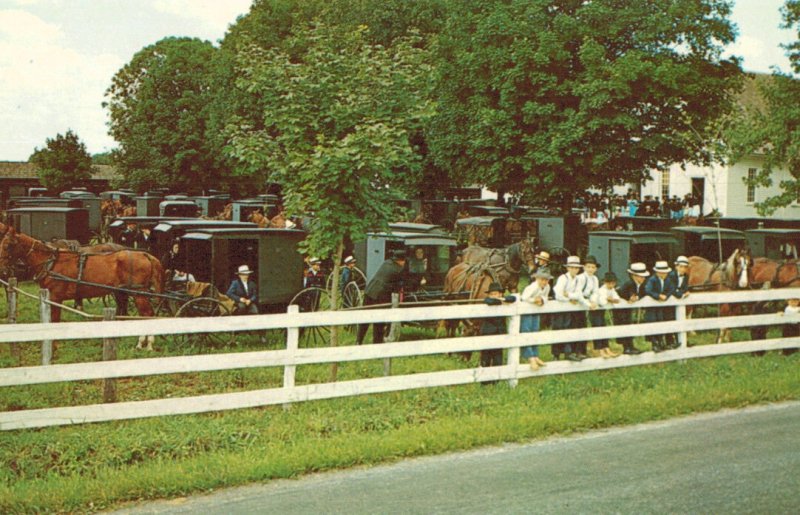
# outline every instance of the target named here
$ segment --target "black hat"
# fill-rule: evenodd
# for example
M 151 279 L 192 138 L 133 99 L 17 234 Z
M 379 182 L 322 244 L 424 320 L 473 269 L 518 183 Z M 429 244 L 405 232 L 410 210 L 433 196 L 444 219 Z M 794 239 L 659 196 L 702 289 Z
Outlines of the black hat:
M 395 260 L 404 259 L 406 258 L 406 253 L 405 249 L 395 249 L 390 252 L 390 254 L 391 258 Z
M 497 282 L 493 282 L 489 285 L 488 292 L 489 293 L 494 292 L 498 292 L 502 293 L 505 291 L 503 287 Z
M 603 282 L 616 282 L 619 280 L 614 272 L 608 271 L 610 272 L 606 272 L 603 278 Z
M 595 256 L 592 255 L 588 255 L 584 260 L 583 265 L 589 264 L 593 264 L 599 268 L 600 266 Z

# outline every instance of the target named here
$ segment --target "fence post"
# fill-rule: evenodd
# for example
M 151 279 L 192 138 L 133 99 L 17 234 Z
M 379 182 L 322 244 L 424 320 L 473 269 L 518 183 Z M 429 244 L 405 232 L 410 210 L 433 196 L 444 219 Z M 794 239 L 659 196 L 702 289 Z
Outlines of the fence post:
M 675 319 L 679 322 L 685 322 L 687 317 L 686 316 L 686 306 L 683 304 L 678 304 L 676 307 Z M 680 349 L 686 349 L 688 345 L 687 331 L 682 331 L 678 333 L 678 341 Z M 682 325 L 684 328 L 685 326 L 683 323 Z
M 46 324 L 51 323 L 51 307 L 49 303 L 49 290 L 40 288 L 39 293 L 40 319 L 41 323 Z M 43 340 L 41 348 L 42 356 L 42 365 L 50 365 L 52 360 L 53 348 L 53 344 L 52 340 Z
M 389 342 L 394 342 L 399 341 L 399 333 L 401 324 L 398 322 L 391 323 L 389 334 L 387 340 Z M 391 358 L 384 358 L 383 363 L 383 372 L 384 376 L 391 376 Z M 392 293 L 392 308 L 399 308 L 400 302 L 400 297 L 398 293 Z
M 290 358 L 294 358 L 296 352 L 299 347 L 299 338 L 300 328 L 288 326 L 287 331 L 287 342 L 286 349 Z M 286 365 L 284 368 L 284 377 L 283 388 L 293 388 L 295 385 L 296 369 L 296 365 Z M 296 318 L 299 313 L 299 305 L 289 305 L 287 311 L 290 319 Z M 291 403 L 284 403 L 282 409 L 287 410 L 291 407 Z
M 17 293 L 16 289 L 17 285 L 17 281 L 16 277 L 9 277 L 7 288 L 6 290 L 7 294 L 8 320 L 7 318 L 8 324 L 15 324 L 17 320 L 17 312 L 18 308 L 17 301 Z M 21 365 L 21 349 L 19 343 L 10 343 L 10 350 L 12 358 L 16 360 L 17 365 Z
M 117 340 L 114 338 L 104 338 L 103 342 L 102 361 L 113 361 L 117 359 Z M 108 378 L 103 380 L 103 403 L 112 403 L 117 401 L 116 394 L 116 379 L 112 378 Z M 113 320 L 115 316 L 115 308 L 103 308 L 103 320 Z
M 520 347 L 518 342 L 514 347 L 510 347 L 508 351 L 508 368 L 513 377 L 507 382 L 512 389 L 518 385 L 517 372 L 519 366 L 520 354 Z M 515 313 L 509 318 L 509 324 L 508 333 L 512 340 L 518 337 L 520 333 L 521 316 L 519 312 L 519 303 L 515 307 L 517 308 Z

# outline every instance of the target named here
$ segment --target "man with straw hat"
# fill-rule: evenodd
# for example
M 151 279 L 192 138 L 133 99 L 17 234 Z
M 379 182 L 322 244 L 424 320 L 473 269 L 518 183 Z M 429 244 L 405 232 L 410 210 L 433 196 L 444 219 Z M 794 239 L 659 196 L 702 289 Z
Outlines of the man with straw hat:
M 645 290 L 645 281 L 650 275 L 645 264 L 640 262 L 636 262 L 631 264 L 627 270 L 630 280 L 623 285 L 619 290 L 620 298 L 624 300 L 629 304 L 633 304 L 646 295 Z M 633 310 L 624 308 L 613 311 L 615 325 L 631 325 L 633 318 Z M 622 338 L 617 338 L 617 342 L 624 347 L 623 353 L 629 355 L 636 355 L 641 354 L 641 351 L 635 348 L 632 337 L 624 337 Z
M 546 268 L 542 267 L 537 270 L 533 277 L 534 280 L 525 288 L 520 296 L 520 301 L 541 307 L 547 303 L 550 290 L 550 286 L 549 282 L 553 277 Z M 539 357 L 538 345 L 522 347 L 521 352 L 522 358 L 527 360 L 531 369 L 536 372 L 540 367 L 546 365 Z M 540 315 L 536 314 L 526 314 L 521 316 L 520 325 L 520 333 L 530 333 L 539 331 L 540 327 Z
M 646 295 L 658 302 L 663 302 L 669 299 L 672 295 L 674 291 L 674 286 L 666 279 L 671 269 L 666 261 L 657 261 L 653 269 L 655 274 L 646 281 L 645 290 Z M 674 308 L 665 308 L 655 307 L 645 309 L 645 322 L 657 322 L 668 320 L 668 315 L 665 319 L 665 312 Z M 668 349 L 664 334 L 650 335 L 646 338 L 650 341 L 654 352 L 661 352 Z
M 566 272 L 558 278 L 553 289 L 556 301 L 573 304 L 579 304 L 582 299 L 582 282 L 579 278 L 579 273 L 583 267 L 578 256 L 569 256 L 565 265 Z M 583 312 L 567 312 L 554 314 L 552 321 L 552 330 L 575 328 L 583 326 L 580 320 L 585 317 Z M 581 361 L 586 356 L 581 356 L 574 352 L 572 342 L 562 344 L 554 344 L 551 348 L 555 360 L 563 353 L 566 359 L 573 361 Z
M 237 272 L 237 278 L 232 281 L 226 293 L 226 294 L 236 305 L 234 313 L 239 314 L 258 314 L 257 298 L 258 299 L 256 283 L 249 278 L 252 273 L 248 265 L 245 264 L 238 267 Z

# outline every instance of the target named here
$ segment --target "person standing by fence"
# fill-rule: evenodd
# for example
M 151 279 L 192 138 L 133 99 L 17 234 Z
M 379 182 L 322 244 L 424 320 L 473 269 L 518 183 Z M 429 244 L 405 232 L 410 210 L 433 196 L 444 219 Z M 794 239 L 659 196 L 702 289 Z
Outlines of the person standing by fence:
M 646 296 L 645 289 L 645 281 L 650 275 L 644 263 L 637 262 L 631 264 L 627 271 L 629 275 L 629 281 L 622 286 L 619 291 L 620 298 L 631 304 Z M 633 320 L 633 309 L 620 309 L 613 312 L 615 325 L 630 325 Z M 623 353 L 629 355 L 637 355 L 642 353 L 634 346 L 632 337 L 617 338 L 617 340 L 623 347 Z
M 689 279 L 688 272 L 690 263 L 686 256 L 680 256 L 674 262 L 675 268 L 667 276 L 667 280 L 672 290 L 672 296 L 676 299 L 683 299 L 689 296 Z M 671 333 L 666 336 L 666 343 L 668 348 L 677 348 L 679 344 L 675 333 Z M 666 308 L 664 312 L 664 320 L 672 321 L 676 319 L 674 308 Z
M 800 299 L 797 298 L 787 299 L 787 305 L 782 314 L 789 319 L 789 323 L 783 325 L 782 336 L 786 338 L 796 337 L 800 336 Z M 784 348 L 782 353 L 787 356 L 795 353 L 799 350 L 796 348 Z
M 594 255 L 588 255 L 583 263 L 583 273 L 579 275 L 582 285 L 582 294 L 579 302 L 589 310 L 581 320 L 577 321 L 581 323 L 580 327 L 587 327 L 587 318 L 592 327 L 603 326 L 605 325 L 604 319 L 605 313 L 597 310 L 597 294 L 600 286 L 598 277 L 596 275 L 599 265 Z M 575 344 L 577 355 L 587 356 L 587 341 L 582 341 Z
M 567 271 L 558 278 L 554 287 L 555 300 L 565 303 L 578 304 L 582 298 L 582 282 L 579 277 L 579 273 L 582 267 L 579 256 L 568 256 L 565 267 Z M 567 312 L 554 314 L 552 321 L 552 330 L 575 328 L 585 325 L 579 321 L 585 317 L 584 312 Z M 562 352 L 567 360 L 574 361 L 580 361 L 586 357 L 573 352 L 573 343 L 562 344 L 555 344 L 551 347 L 554 358 L 558 359 Z
M 400 293 L 402 286 L 406 257 L 405 250 L 399 249 L 391 252 L 391 258 L 384 261 L 366 287 L 364 298 L 364 305 L 390 304 L 392 300 L 392 293 Z M 382 322 L 373 322 L 373 343 L 379 344 L 384 342 L 384 330 L 386 323 Z M 370 323 L 365 324 L 359 324 L 356 341 L 358 345 L 362 344 Z
M 653 269 L 656 274 L 648 279 L 645 286 L 645 294 L 659 303 L 668 300 L 674 291 L 674 287 L 669 280 L 667 282 L 667 277 L 671 270 L 666 261 L 657 261 Z M 671 319 L 665 312 L 674 308 L 652 307 L 645 309 L 645 322 L 659 322 Z M 656 334 L 646 337 L 651 344 L 654 352 L 661 352 L 667 350 L 666 335 L 660 334 Z
M 505 317 L 490 317 L 481 319 L 480 335 L 491 335 L 506 334 L 507 332 Z M 484 303 L 491 306 L 501 305 L 504 301 L 509 302 L 514 300 L 513 296 L 503 299 L 504 288 L 498 282 L 492 282 L 489 286 L 487 293 L 487 297 L 484 298 Z M 502 365 L 503 349 L 485 349 L 480 352 L 480 367 L 493 367 Z M 496 381 L 483 382 L 484 385 L 496 383 Z
M 520 296 L 520 301 L 541 307 L 547 303 L 550 290 L 550 286 L 549 282 L 553 277 L 546 268 L 539 268 L 534 275 L 534 281 L 525 288 Z M 545 362 L 540 359 L 537 345 L 522 347 L 521 352 L 522 358 L 527 360 L 531 369 L 534 371 L 538 370 L 541 366 L 545 366 Z M 520 325 L 520 333 L 529 333 L 538 332 L 540 328 L 540 315 L 536 314 L 526 314 L 521 316 Z
M 603 286 L 598 289 L 596 303 L 599 309 L 595 312 L 602 315 L 591 321 L 593 327 L 601 327 L 605 326 L 605 316 L 606 310 L 621 302 L 620 296 L 616 289 L 617 281 L 617 277 L 614 273 L 609 271 L 603 278 Z M 600 357 L 607 358 L 614 358 L 620 355 L 610 349 L 608 343 L 608 339 L 599 339 L 594 341 L 594 349 Z

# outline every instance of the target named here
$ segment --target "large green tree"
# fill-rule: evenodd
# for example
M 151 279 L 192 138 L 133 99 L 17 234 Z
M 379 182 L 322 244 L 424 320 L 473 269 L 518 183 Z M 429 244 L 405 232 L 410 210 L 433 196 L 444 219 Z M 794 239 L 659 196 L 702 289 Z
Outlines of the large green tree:
M 72 130 L 68 130 L 64 135 L 59 133 L 53 139 L 47 138 L 44 148 L 36 148 L 28 160 L 37 166 L 41 183 L 50 190 L 58 192 L 83 183 L 91 178 L 92 166 L 92 159 L 84 144 Z
M 770 78 L 759 82 L 764 105 L 752 119 L 751 143 L 750 150 L 754 152 L 765 152 L 764 166 L 755 179 L 753 185 L 770 186 L 773 182 L 773 171 L 780 169 L 786 169 L 790 174 L 779 182 L 781 193 L 756 204 L 759 212 L 765 215 L 773 213 L 776 209 L 790 205 L 800 199 L 800 83 L 794 75 L 800 74 L 800 0 L 788 0 L 782 8 L 783 27 L 794 30 L 797 35 L 797 40 L 784 46 L 790 59 L 792 68 L 791 72 L 775 71 Z
M 211 71 L 217 49 L 211 43 L 197 39 L 169 37 L 144 48 L 135 54 L 131 61 L 116 73 L 106 94 L 107 100 L 104 104 L 110 112 L 110 133 L 120 145 L 114 156 L 119 172 L 130 187 L 142 190 L 157 187 L 168 187 L 194 191 L 219 186 L 227 172 L 220 158 L 222 151 L 217 140 L 207 134 L 209 107 L 212 100 Z
M 731 108 L 740 70 L 737 59 L 721 59 L 722 46 L 734 40 L 734 30 L 728 19 L 731 3 L 718 0 L 654 0 L 646 2 L 607 0 L 553 2 L 549 0 L 466 0 L 450 19 L 440 38 L 437 84 L 438 114 L 430 134 L 432 151 L 439 164 L 464 173 L 466 179 L 502 192 L 521 194 L 530 202 L 557 201 L 568 210 L 574 193 L 593 187 L 604 189 L 616 184 L 637 183 L 647 178 L 650 172 L 677 162 L 706 162 L 710 157 L 703 147 L 708 126 Z M 699 131 L 701 138 L 686 138 L 688 131 Z
M 366 43 L 391 48 L 398 40 L 414 34 L 416 47 L 427 48 L 443 26 L 451 0 L 419 0 L 412 2 L 403 0 L 256 0 L 248 13 L 231 26 L 221 44 L 215 68 L 215 97 L 210 124 L 215 130 L 225 127 L 233 117 L 239 120 L 247 120 L 253 128 L 263 128 L 261 114 L 266 107 L 262 94 L 235 87 L 236 81 L 243 79 L 243 68 L 234 65 L 237 54 L 256 48 L 263 50 L 280 50 L 293 58 L 302 56 L 308 43 L 292 36 L 296 31 L 311 29 L 318 23 L 345 32 L 352 32 L 363 28 L 360 36 Z M 408 129 L 414 153 L 421 159 L 421 172 L 407 176 L 407 194 L 416 196 L 422 193 L 428 194 L 448 180 L 445 171 L 435 166 L 428 154 L 424 126 Z M 236 174 L 251 177 L 264 175 L 266 171 L 253 164 L 239 161 L 229 164 Z M 421 74 L 430 74 L 430 66 L 416 70 Z M 223 138 L 221 145 L 229 143 Z
M 426 88 L 426 55 L 411 38 L 399 40 L 390 48 L 368 43 L 366 27 L 351 31 L 319 24 L 311 29 L 297 28 L 288 37 L 287 48 L 303 48 L 302 52 L 290 53 L 279 48 L 265 49 L 254 47 L 239 54 L 241 77 L 237 84 L 250 94 L 258 96 L 263 106 L 257 128 L 244 118 L 230 125 L 229 130 L 235 155 L 255 169 L 269 170 L 271 178 L 282 184 L 286 208 L 290 214 L 302 214 L 314 216 L 304 246 L 310 254 L 333 257 L 333 306 L 337 304 L 339 268 L 346 239 L 361 240 L 369 229 L 386 227 L 392 215 L 393 186 L 406 182 L 410 176 L 418 172 L 418 161 L 409 142 L 409 128 L 418 126 L 429 113 Z

